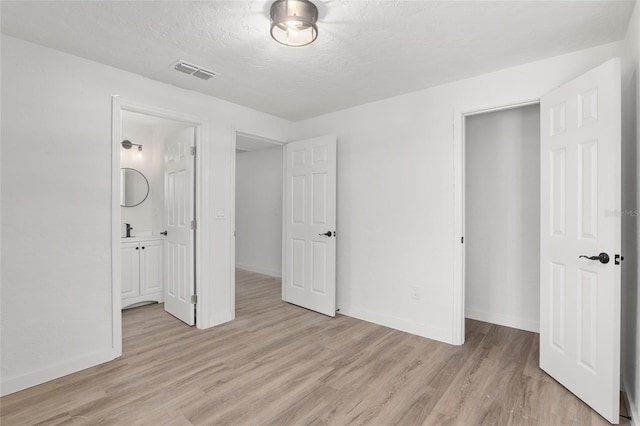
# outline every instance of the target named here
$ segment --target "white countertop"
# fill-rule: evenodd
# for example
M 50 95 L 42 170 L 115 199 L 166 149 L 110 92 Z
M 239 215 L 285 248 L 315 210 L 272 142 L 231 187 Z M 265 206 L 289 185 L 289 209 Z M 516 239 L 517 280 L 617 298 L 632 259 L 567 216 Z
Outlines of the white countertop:
M 133 236 L 128 238 L 126 237 L 121 237 L 121 242 L 135 242 L 150 241 L 163 240 L 165 236 L 159 235 L 149 235 L 147 236 Z

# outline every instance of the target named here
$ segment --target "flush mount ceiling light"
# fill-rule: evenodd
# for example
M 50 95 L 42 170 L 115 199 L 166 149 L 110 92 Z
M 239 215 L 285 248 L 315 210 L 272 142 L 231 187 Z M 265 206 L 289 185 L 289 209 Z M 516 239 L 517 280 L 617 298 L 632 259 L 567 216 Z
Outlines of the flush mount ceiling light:
M 271 28 L 271 35 L 273 39 L 282 44 L 296 47 L 308 45 L 316 39 L 318 34 L 316 23 L 318 18 L 318 9 L 311 1 L 305 0 L 277 0 L 272 5 L 270 10 Z

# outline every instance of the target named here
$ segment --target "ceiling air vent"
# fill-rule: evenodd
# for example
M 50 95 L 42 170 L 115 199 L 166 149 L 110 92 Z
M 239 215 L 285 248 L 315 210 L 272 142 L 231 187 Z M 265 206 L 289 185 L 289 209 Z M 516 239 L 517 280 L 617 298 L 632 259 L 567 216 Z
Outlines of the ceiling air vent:
M 198 67 L 196 67 L 187 63 L 183 62 L 178 62 L 175 66 L 174 68 L 179 71 L 189 74 L 193 74 L 194 72 L 198 71 Z
M 180 60 L 174 65 L 174 69 L 179 71 L 185 73 L 189 74 L 193 76 L 204 80 L 208 80 L 216 75 L 214 72 L 210 71 L 196 65 L 191 64 Z
M 194 73 L 192 75 L 198 78 L 200 78 L 204 80 L 207 80 L 215 76 L 216 75 L 212 72 L 201 69 L 199 69 Z

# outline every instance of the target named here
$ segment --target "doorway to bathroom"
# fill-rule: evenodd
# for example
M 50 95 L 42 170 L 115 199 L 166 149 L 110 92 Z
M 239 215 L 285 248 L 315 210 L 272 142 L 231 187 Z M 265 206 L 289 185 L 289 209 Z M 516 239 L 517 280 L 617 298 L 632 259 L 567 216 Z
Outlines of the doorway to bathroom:
M 188 124 L 125 110 L 122 114 L 122 140 L 120 149 L 122 238 L 121 245 L 122 309 L 128 309 L 153 302 L 164 303 L 165 310 L 189 325 L 194 325 L 195 319 L 191 297 L 195 293 L 193 264 L 194 200 L 194 128 Z
M 154 303 L 162 304 L 164 310 L 191 327 L 196 324 L 198 301 L 196 249 L 197 223 L 196 212 L 197 204 L 196 199 L 197 175 L 196 170 L 197 146 L 201 131 L 201 124 L 176 114 L 126 102 L 120 100 L 114 112 L 113 147 L 113 188 L 112 212 L 113 264 L 114 348 L 122 348 L 122 311 Z

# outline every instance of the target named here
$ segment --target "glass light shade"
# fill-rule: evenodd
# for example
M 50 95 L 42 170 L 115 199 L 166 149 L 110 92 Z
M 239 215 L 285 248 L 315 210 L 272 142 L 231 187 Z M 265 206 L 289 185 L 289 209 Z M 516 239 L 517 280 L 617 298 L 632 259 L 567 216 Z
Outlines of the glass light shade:
M 270 10 L 271 26 L 271 36 L 279 43 L 289 46 L 304 46 L 313 42 L 317 37 L 317 28 L 316 24 L 318 16 L 318 9 L 314 4 L 307 0 L 277 0 L 272 5 Z

